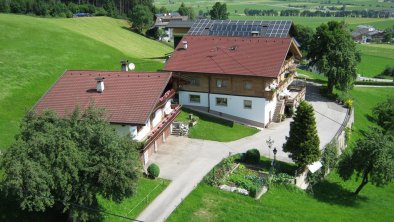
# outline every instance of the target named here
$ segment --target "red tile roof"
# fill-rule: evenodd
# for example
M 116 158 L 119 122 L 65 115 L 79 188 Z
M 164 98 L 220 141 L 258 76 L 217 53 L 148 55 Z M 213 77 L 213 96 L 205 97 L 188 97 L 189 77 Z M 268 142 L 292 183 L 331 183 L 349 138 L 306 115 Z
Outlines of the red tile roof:
M 171 72 L 151 73 L 122 72 L 104 71 L 66 71 L 51 88 L 40 100 L 35 107 L 36 111 L 40 112 L 45 109 L 52 109 L 62 116 L 73 111 L 76 105 L 82 108 L 88 106 L 92 101 L 98 107 L 107 109 L 111 123 L 134 124 L 144 124 L 159 101 L 167 84 L 171 77 Z M 100 94 L 96 89 L 96 82 L 95 77 L 104 77 L 104 91 Z
M 204 73 L 230 74 L 241 75 L 271 77 L 278 77 L 280 70 L 292 43 L 292 38 L 273 38 L 251 37 L 230 37 L 208 36 L 184 36 L 165 66 L 164 70 L 169 71 L 191 72 Z M 187 41 L 188 46 L 186 50 L 183 47 L 183 41 Z

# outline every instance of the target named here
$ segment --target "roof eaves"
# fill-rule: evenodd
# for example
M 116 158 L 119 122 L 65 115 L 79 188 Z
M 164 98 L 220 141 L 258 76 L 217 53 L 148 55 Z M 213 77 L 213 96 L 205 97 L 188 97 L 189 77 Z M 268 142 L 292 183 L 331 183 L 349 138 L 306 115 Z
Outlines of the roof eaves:
M 161 95 L 164 91 L 172 76 L 172 72 L 169 72 L 168 78 L 163 87 L 161 91 L 160 90 L 160 94 L 157 97 L 157 98 L 155 102 L 152 106 L 148 115 L 145 121 L 146 122 L 150 117 L 154 111 L 155 108 L 157 104 L 160 99 Z
M 68 71 L 72 71 L 70 70 L 65 70 L 62 75 L 58 78 L 54 84 L 52 84 L 52 86 L 46 91 L 44 95 L 40 97 L 40 98 L 30 110 L 30 111 L 34 111 L 39 103 L 42 101 L 53 88 L 63 77 Z
M 280 74 L 281 70 L 281 67 L 283 67 L 284 63 L 286 59 L 286 57 L 291 47 L 292 41 L 293 40 L 289 41 L 289 45 L 287 50 L 285 54 L 284 55 L 283 59 L 282 60 L 281 66 L 280 65 L 279 70 L 277 75 L 278 77 L 281 73 Z

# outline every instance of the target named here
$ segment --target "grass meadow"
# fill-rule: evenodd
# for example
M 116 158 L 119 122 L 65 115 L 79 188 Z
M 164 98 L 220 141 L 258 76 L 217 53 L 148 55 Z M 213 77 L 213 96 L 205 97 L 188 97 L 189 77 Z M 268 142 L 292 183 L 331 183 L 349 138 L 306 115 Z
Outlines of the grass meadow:
M 323 2 L 327 3 L 327 0 L 316 0 L 312 1 L 306 0 L 289 1 L 277 0 L 236 0 L 238 1 L 230 0 L 222 0 L 219 2 L 223 2 L 227 4 L 227 8 L 231 15 L 238 14 L 243 14 L 245 8 L 254 9 L 262 9 L 266 10 L 271 9 L 278 10 L 290 9 L 289 5 L 290 6 L 305 6 L 305 9 L 312 10 L 317 10 L 319 6 L 324 6 L 329 7 L 334 6 L 338 8 L 342 7 L 343 4 L 347 4 L 346 9 L 349 10 L 358 10 L 367 8 L 377 10 L 381 10 L 386 8 L 390 8 L 394 7 L 394 2 L 386 2 L 374 0 L 341 0 L 339 4 L 338 1 L 331 1 L 331 4 L 322 4 Z M 177 10 L 183 1 L 187 6 L 192 6 L 197 13 L 200 10 L 206 11 L 210 9 L 215 2 L 216 1 L 204 0 L 171 0 L 170 2 L 167 0 L 154 0 L 154 4 L 159 7 L 164 6 L 169 9 L 173 10 Z
M 357 72 L 363 76 L 369 77 L 373 77 L 377 76 L 382 73 L 385 67 L 389 65 L 394 66 L 394 45 L 382 44 L 358 44 L 357 47 L 361 54 L 361 61 L 358 67 Z
M 123 20 L 118 20 L 110 18 L 84 18 L 80 20 L 74 19 L 49 19 L 18 15 L 0 14 L 0 76 L 1 80 L 0 85 L 0 149 L 4 149 L 9 146 L 18 130 L 20 121 L 24 114 L 31 109 L 38 100 L 66 69 L 120 70 L 120 60 L 127 59 L 136 64 L 136 70 L 154 71 L 162 68 L 163 63 L 156 58 L 163 57 L 166 53 L 171 52 L 171 48 L 160 43 L 146 38 L 126 30 L 128 23 Z M 140 44 L 146 47 L 141 49 Z M 86 33 L 82 34 L 84 29 Z

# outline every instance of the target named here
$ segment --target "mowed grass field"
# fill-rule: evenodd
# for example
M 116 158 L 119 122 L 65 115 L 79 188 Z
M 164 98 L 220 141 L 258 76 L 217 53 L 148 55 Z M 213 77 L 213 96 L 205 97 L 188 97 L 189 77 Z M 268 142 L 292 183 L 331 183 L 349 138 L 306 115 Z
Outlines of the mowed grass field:
M 20 120 L 34 105 L 65 70 L 75 69 L 98 70 L 120 70 L 120 60 L 127 59 L 136 64 L 136 70 L 154 71 L 163 68 L 163 61 L 156 59 L 149 59 L 162 57 L 173 50 L 169 47 L 126 30 L 128 23 L 123 20 L 101 17 L 84 18 L 80 20 L 76 19 L 49 19 L 18 15 L 0 14 L 0 100 L 0 149 L 5 149 L 12 143 L 14 136 L 18 131 Z
M 348 17 L 344 18 L 340 17 L 312 17 L 290 16 L 255 16 L 233 15 L 229 15 L 230 19 L 239 20 L 290 20 L 294 22 L 294 24 L 299 25 L 307 26 L 313 28 L 317 27 L 323 23 L 327 23 L 329 21 L 343 21 L 348 24 L 349 28 L 352 29 L 356 28 L 356 26 L 361 25 L 370 25 L 376 28 L 381 29 L 391 28 L 394 24 L 394 18 L 385 19 L 379 18 L 354 18 Z
M 168 221 L 174 222 L 183 221 L 392 221 L 393 215 L 394 182 L 383 188 L 378 188 L 368 183 L 358 196 L 354 197 L 352 193 L 358 186 L 360 181 L 352 180 L 345 182 L 340 179 L 337 173 L 333 171 L 326 180 L 315 187 L 312 195 L 293 187 L 281 185 L 272 187 L 259 201 L 239 194 L 222 191 L 202 183 L 192 192 L 170 217 Z M 394 88 L 354 88 L 350 93 L 355 101 L 355 122 L 352 137 L 353 141 L 361 136 L 364 130 L 368 130 L 376 124 L 371 119 L 372 108 L 378 103 L 384 100 L 389 96 L 394 94 Z
M 321 6 L 331 7 L 334 6 L 338 8 L 342 7 L 343 4 L 347 4 L 346 7 L 347 10 L 361 10 L 366 8 L 377 10 L 381 10 L 385 8 L 391 8 L 394 4 L 393 2 L 386 2 L 375 0 L 341 0 L 338 4 L 338 1 L 331 1 L 331 4 L 327 4 L 327 0 L 316 0 L 312 1 L 308 0 L 286 1 L 280 0 L 236 0 L 238 1 L 230 0 L 220 0 L 220 2 L 227 4 L 227 8 L 231 15 L 236 14 L 243 14 L 245 8 L 254 9 L 261 9 L 265 10 L 272 9 L 276 10 L 293 9 L 291 6 L 305 6 L 307 10 L 317 10 Z M 206 0 L 172 0 L 170 4 L 168 0 L 155 0 L 154 2 L 156 6 L 164 6 L 167 8 L 174 10 L 178 9 L 180 4 L 183 2 L 187 5 L 193 7 L 196 12 L 200 10 L 206 11 L 206 10 L 211 8 L 216 1 Z
M 363 76 L 372 77 L 379 75 L 383 71 L 385 67 L 389 65 L 394 67 L 394 45 L 384 44 L 360 44 L 356 46 L 360 50 L 362 59 L 361 63 L 358 66 L 357 72 Z

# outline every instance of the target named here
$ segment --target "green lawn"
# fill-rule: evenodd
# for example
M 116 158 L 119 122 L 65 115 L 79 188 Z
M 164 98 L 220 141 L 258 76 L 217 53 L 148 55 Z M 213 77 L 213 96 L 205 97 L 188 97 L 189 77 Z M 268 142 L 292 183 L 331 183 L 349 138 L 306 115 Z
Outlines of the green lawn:
M 362 45 L 360 44 L 356 46 L 360 51 L 362 56 L 362 60 L 358 67 L 357 72 L 363 76 L 374 77 L 380 74 L 384 70 L 386 66 L 390 65 L 394 65 L 394 45 L 382 44 L 364 44 Z
M 119 60 L 128 59 L 136 64 L 137 70 L 154 71 L 162 68 L 163 63 L 155 60 L 145 58 L 162 57 L 171 50 L 171 48 L 128 31 L 121 27 L 127 27 L 127 22 L 110 18 L 96 17 L 79 20 L 50 19 L 8 14 L 0 14 L 0 76 L 1 80 L 0 85 L 0 149 L 4 149 L 10 145 L 14 136 L 18 132 L 19 122 L 26 111 L 30 110 L 37 101 L 66 69 L 120 70 Z M 140 45 L 151 45 L 145 49 L 146 55 L 138 49 Z M 86 29 L 86 34 L 80 34 Z M 108 43 L 112 38 L 114 43 Z M 62 28 L 61 26 L 70 28 Z
M 189 130 L 189 137 L 193 138 L 225 142 L 237 140 L 254 134 L 260 131 L 253 127 L 246 126 L 236 123 L 214 117 L 196 112 L 184 108 L 177 118 L 178 121 L 186 121 L 188 118 L 188 113 L 193 113 L 193 115 L 199 117 L 199 120 L 197 124 Z
M 120 203 L 116 203 L 112 201 L 103 198 L 99 198 L 99 203 L 102 208 L 107 212 L 114 214 L 125 216 L 131 218 L 137 218 L 140 213 L 169 185 L 169 181 L 165 180 L 159 179 L 154 180 L 145 178 L 140 178 L 137 189 L 135 194 L 133 197 L 127 198 Z M 103 214 L 104 218 L 106 222 L 119 221 L 130 221 L 117 217 Z
M 356 198 L 352 197 L 350 192 L 356 188 L 357 184 L 352 182 L 343 183 L 334 173 L 329 179 L 314 190 L 315 196 L 310 195 L 296 188 L 282 185 L 275 186 L 271 187 L 267 194 L 257 201 L 250 197 L 224 191 L 215 188 L 202 183 L 196 188 L 174 212 L 167 221 L 183 221 L 391 221 L 394 215 L 392 198 L 394 198 L 394 183 L 386 188 L 382 189 L 367 185 L 362 191 L 360 196 Z
M 298 76 L 301 78 L 305 78 L 307 79 L 314 80 L 323 84 L 326 84 L 327 82 L 327 77 L 321 74 L 319 74 L 305 70 L 299 69 L 297 69 Z
M 354 97 L 355 118 L 353 137 L 353 141 L 358 138 L 362 136 L 362 132 L 369 129 L 371 128 L 369 127 L 377 125 L 372 121 L 372 110 L 378 103 L 383 101 L 389 96 L 394 96 L 394 88 L 372 88 L 356 87 L 350 91 L 350 95 L 353 99 Z

